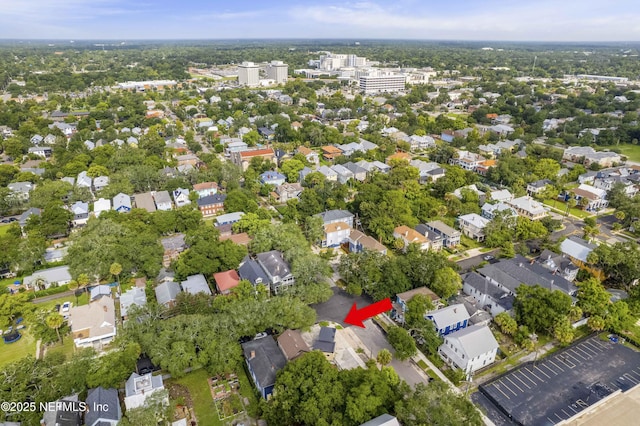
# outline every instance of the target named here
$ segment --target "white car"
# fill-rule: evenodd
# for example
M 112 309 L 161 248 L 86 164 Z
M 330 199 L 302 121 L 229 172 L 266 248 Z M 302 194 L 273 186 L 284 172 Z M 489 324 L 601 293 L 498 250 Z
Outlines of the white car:
M 61 307 L 61 313 L 65 313 L 69 312 L 70 308 L 72 305 L 72 303 L 68 301 L 66 303 L 65 301 Z

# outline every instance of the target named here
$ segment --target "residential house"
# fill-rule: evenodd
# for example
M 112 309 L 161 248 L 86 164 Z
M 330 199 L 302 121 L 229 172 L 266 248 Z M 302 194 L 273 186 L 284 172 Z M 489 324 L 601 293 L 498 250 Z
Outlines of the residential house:
M 207 196 L 215 195 L 218 191 L 218 184 L 215 182 L 204 182 L 193 185 L 193 190 L 197 193 L 199 198 L 203 198 Z
M 367 179 L 367 170 L 361 167 L 357 164 L 352 162 L 348 162 L 342 165 L 342 166 L 349 170 L 352 174 L 354 179 L 361 182 Z
M 31 154 L 44 158 L 50 158 L 52 155 L 52 148 L 48 146 L 37 146 L 33 147 L 29 147 L 28 149 L 28 153 Z
M 541 253 L 536 260 L 536 262 L 553 272 L 560 275 L 567 280 L 572 282 L 575 281 L 578 272 L 580 268 L 573 263 L 570 257 L 564 254 L 557 254 L 545 248 Z
M 563 154 L 563 160 L 576 163 L 582 163 L 585 167 L 589 167 L 592 164 L 596 164 L 602 167 L 610 167 L 616 164 L 622 163 L 622 159 L 620 155 L 614 152 L 604 151 L 597 151 L 591 147 L 573 146 L 566 149 Z
M 86 171 L 83 171 L 78 174 L 76 181 L 76 186 L 81 187 L 85 187 L 89 189 L 90 191 L 92 188 L 92 178 L 88 176 Z
M 171 236 L 162 238 L 160 241 L 162 246 L 164 250 L 163 257 L 163 267 L 168 267 L 172 261 L 177 259 L 182 252 L 186 249 L 185 236 L 183 233 L 178 233 Z
M 472 297 L 477 307 L 488 310 L 493 317 L 502 312 L 511 312 L 513 308 L 513 304 L 515 299 L 515 295 L 492 282 L 490 278 L 483 276 L 476 272 L 471 272 L 462 276 L 463 280 L 463 292 Z
M 54 145 L 56 142 L 56 136 L 52 135 L 54 134 L 48 133 L 44 138 L 44 143 L 48 145 Z
M 24 201 L 29 201 L 29 194 L 35 187 L 34 183 L 28 182 L 14 182 L 8 184 L 7 187 L 9 189 L 16 199 Z
M 250 282 L 253 286 L 262 285 L 269 287 L 269 278 L 263 269 L 257 261 L 252 259 L 247 255 L 241 262 L 239 266 L 238 271 L 239 276 L 242 280 L 246 280 Z
M 463 234 L 479 242 L 484 241 L 485 237 L 484 229 L 490 221 L 490 220 L 475 213 L 470 214 L 462 215 L 458 217 L 458 224 Z
M 460 244 L 460 239 L 461 233 L 453 228 L 443 223 L 442 221 L 437 220 L 426 223 L 427 228 L 432 231 L 437 235 L 441 237 L 443 242 L 444 247 L 450 248 L 456 246 Z
M 43 142 L 44 138 L 41 135 L 37 134 L 33 136 L 32 136 L 30 140 L 31 143 L 35 145 L 38 145 Z
M 94 206 L 93 210 L 95 217 L 99 217 L 102 212 L 111 210 L 111 200 L 109 199 L 100 198 L 94 202 Z
M 235 138 L 231 138 L 231 139 L 235 139 L 237 140 L 232 140 L 225 144 L 225 151 L 228 155 L 232 155 L 232 153 L 237 153 L 246 151 L 249 149 L 248 144 L 240 140 Z
M 173 207 L 170 195 L 169 195 L 168 191 L 163 190 L 163 191 L 152 192 L 155 203 L 157 210 L 163 211 L 167 211 L 172 210 Z
M 155 292 L 157 301 L 159 305 L 163 305 L 166 307 L 171 308 L 175 306 L 176 300 L 177 295 L 182 291 L 180 286 L 178 283 L 171 281 L 166 281 L 157 285 L 154 290 Z
M 267 127 L 260 127 L 257 129 L 259 134 L 264 138 L 268 140 L 273 140 L 275 135 L 275 131 Z
M 213 274 L 214 279 L 218 293 L 225 295 L 230 294 L 232 289 L 238 286 L 240 281 L 240 277 L 238 273 L 234 270 L 229 270 L 227 271 L 221 272 Z
M 435 141 L 433 137 L 427 135 L 423 136 L 413 135 L 409 139 L 409 142 L 411 151 L 422 150 L 430 148 L 435 147 Z
M 130 212 L 132 207 L 131 202 L 131 198 L 128 194 L 120 193 L 113 198 L 113 210 L 117 211 L 120 213 L 125 213 Z
M 499 212 L 508 211 L 508 216 L 516 217 L 517 213 L 515 209 L 508 204 L 504 202 L 500 202 L 493 204 L 485 203 L 481 208 L 481 212 L 482 216 L 490 220 L 494 218 Z
M 321 217 L 324 225 L 331 224 L 329 223 L 343 222 L 347 224 L 351 228 L 353 228 L 354 220 L 353 222 L 354 215 L 346 210 L 330 210 L 315 215 Z
M 349 252 L 358 253 L 368 250 L 378 252 L 382 254 L 387 254 L 387 247 L 382 244 L 372 237 L 366 235 L 360 231 L 355 229 L 351 229 L 348 240 Z
M 262 149 L 246 150 L 239 152 L 230 152 L 231 160 L 233 163 L 242 168 L 245 172 L 248 168 L 252 158 L 262 158 L 271 162 L 276 166 L 275 151 L 271 148 L 260 148 Z
M 338 175 L 334 170 L 327 166 L 323 165 L 317 169 L 317 172 L 322 174 L 325 178 L 328 181 L 337 182 L 338 180 Z
M 106 389 L 102 387 L 89 389 L 86 400 L 86 405 L 88 409 L 85 413 L 84 425 L 88 426 L 117 426 L 122 417 L 122 413 L 117 390 L 113 388 Z
M 491 191 L 489 195 L 489 198 L 493 201 L 500 203 L 505 203 L 512 200 L 514 198 L 510 191 L 506 189 L 501 190 Z
M 477 154 L 467 151 L 461 150 L 457 150 L 457 157 L 455 156 L 449 160 L 449 163 L 453 165 L 457 165 L 464 169 L 464 170 L 475 171 L 480 164 L 487 159 L 481 155 Z
M 251 378 L 263 399 L 267 399 L 271 396 L 275 384 L 277 372 L 283 368 L 286 364 L 287 360 L 273 338 L 269 336 L 264 338 L 253 340 L 242 344 L 243 353 Z
M 106 296 L 111 297 L 112 295 L 111 287 L 108 285 L 96 285 L 90 289 L 90 295 L 89 300 L 92 301 L 96 300 L 103 296 Z
M 581 266 L 586 265 L 588 256 L 598 245 L 592 244 L 581 238 L 572 235 L 561 242 L 560 251 L 571 259 L 576 265 Z
M 458 368 L 466 373 L 468 379 L 474 372 L 492 364 L 495 360 L 499 346 L 489 327 L 485 325 L 472 325 L 463 330 L 445 336 L 444 343 L 438 348 L 438 352 L 444 361 L 453 367 Z
M 298 182 L 304 182 L 305 179 L 309 174 L 314 172 L 314 170 L 310 169 L 311 168 L 305 166 L 299 173 L 298 176 Z
M 278 294 L 284 289 L 294 284 L 295 279 L 290 270 L 290 267 L 284 259 L 281 252 L 275 250 L 257 254 L 256 259 L 259 264 L 268 277 L 270 289 L 274 294 Z
M 494 316 L 501 312 L 510 310 L 513 302 L 517 287 L 521 285 L 539 285 L 549 290 L 559 290 L 568 295 L 574 297 L 578 288 L 571 282 L 555 272 L 538 263 L 529 260 L 519 255 L 512 259 L 503 259 L 498 262 L 489 264 L 463 277 L 463 291 L 473 297 L 480 307 L 488 309 Z
M 181 282 L 181 286 L 183 291 L 192 295 L 195 295 L 199 293 L 202 293 L 206 295 L 213 295 L 206 280 L 203 274 L 197 274 L 195 275 L 188 276 L 186 280 Z
M 147 193 L 134 194 L 133 198 L 134 202 L 135 208 L 143 209 L 150 213 L 156 212 L 156 206 L 151 192 L 145 192 Z
M 354 176 L 352 172 L 347 168 L 342 165 L 335 165 L 330 168 L 336 173 L 337 173 L 337 181 L 342 184 L 346 184 L 349 180 L 354 178 Z
M 361 426 L 401 426 L 396 417 L 390 415 L 385 413 L 379 416 L 360 425 Z
M 440 139 L 445 142 L 449 142 L 447 143 L 453 142 L 455 136 L 453 131 L 449 130 L 443 130 L 441 133 Z
M 540 203 L 529 196 L 521 196 L 523 197 L 516 198 L 507 203 L 509 206 L 513 207 L 517 214 L 528 219 L 533 220 L 538 220 L 548 215 L 548 209 L 546 208 Z
M 443 237 L 432 230 L 425 224 L 420 224 L 415 227 L 415 230 L 426 238 L 429 242 L 430 250 L 436 251 L 440 251 L 443 246 Z
M 120 301 L 121 315 L 123 319 L 127 319 L 128 313 L 131 307 L 135 305 L 141 307 L 146 306 L 147 301 L 145 287 L 133 287 L 120 295 Z
M 259 179 L 262 184 L 267 184 L 275 186 L 281 185 L 286 182 L 286 176 L 278 172 L 274 171 L 266 171 L 259 176 Z
M 335 354 L 335 340 L 336 328 L 331 327 L 322 326 L 318 337 L 316 341 L 313 346 L 313 350 L 320 350 L 325 356 L 329 361 L 333 361 Z
M 405 152 L 397 152 L 389 156 L 385 159 L 386 164 L 391 164 L 392 161 L 404 161 L 409 162 L 411 159 L 411 155 Z
M 59 267 L 50 268 L 37 271 L 30 275 L 23 278 L 22 283 L 28 290 L 35 286 L 39 289 L 47 289 L 51 287 L 57 287 L 69 283 L 72 278 L 68 266 L 57 266 Z
M 150 373 L 144 375 L 140 375 L 134 372 L 125 383 L 125 397 L 124 399 L 126 410 L 129 410 L 143 406 L 147 398 L 154 393 L 165 389 L 163 382 L 162 375 L 157 375 L 155 376 Z
M 427 287 L 420 287 L 401 293 L 397 294 L 392 313 L 392 317 L 398 322 L 402 324 L 404 323 L 404 316 L 407 310 L 407 304 L 415 295 L 421 295 L 430 299 L 434 306 L 438 306 L 440 303 L 440 297 Z
M 318 153 L 311 149 L 303 146 L 301 146 L 297 148 L 297 153 L 299 153 L 305 156 L 306 160 L 310 163 L 315 165 L 319 165 L 319 157 Z
M 302 194 L 303 188 L 300 183 L 285 183 L 275 188 L 275 197 L 276 202 L 281 203 L 286 203 L 290 200 L 295 199 L 299 199 L 301 192 Z
M 39 424 L 41 426 L 81 426 L 83 423 L 81 417 L 82 412 L 84 408 L 83 403 L 79 403 L 78 394 L 74 394 L 60 399 L 47 405 L 48 409 L 44 412 Z M 17 422 L 0 423 L 2 426 L 19 426 L 23 423 Z
M 78 348 L 92 348 L 101 350 L 104 345 L 112 341 L 116 334 L 115 307 L 114 300 L 110 297 L 101 297 L 85 305 L 72 307 L 69 312 L 69 321 L 75 346 Z
M 428 250 L 430 246 L 428 239 L 426 237 L 415 230 L 408 227 L 408 226 L 403 225 L 395 228 L 393 232 L 393 237 L 397 239 L 401 239 L 403 242 L 405 251 L 410 244 L 417 244 L 421 250 Z
M 277 338 L 277 344 L 288 361 L 291 361 L 306 353 L 310 352 L 311 350 L 302 337 L 299 331 L 287 329 Z
M 467 327 L 470 318 L 467 310 L 463 304 L 456 304 L 426 313 L 425 317 L 433 322 L 439 335 L 444 336 Z
M 41 216 L 41 209 L 32 207 L 27 210 L 20 215 L 18 219 L 18 222 L 21 227 L 22 228 L 27 225 L 28 220 L 31 216 L 35 215 L 37 216 Z
M 580 200 L 584 199 L 588 200 L 586 206 L 584 206 L 584 210 L 589 211 L 594 211 L 602 209 L 608 206 L 608 201 L 606 198 L 607 192 L 603 189 L 599 189 L 593 186 L 586 184 L 580 184 L 578 188 L 573 189 L 573 194 L 579 205 L 581 205 Z
M 351 230 L 348 224 L 344 222 L 335 222 L 324 225 L 323 230 L 323 238 L 321 242 L 321 247 L 338 247 L 346 241 L 348 240 Z
M 328 145 L 329 146 L 325 146 L 321 147 L 322 153 L 323 158 L 328 161 L 332 161 L 336 158 L 343 155 L 343 151 L 338 148 L 334 146 Z
M 233 213 L 229 213 L 217 216 L 215 219 L 216 224 L 215 226 L 217 227 L 228 224 L 232 224 L 239 221 L 245 213 L 241 212 L 231 212 Z
M 355 164 L 365 169 L 370 174 L 377 172 L 383 173 L 387 173 L 391 170 L 390 166 L 386 164 L 376 160 L 377 161 L 370 162 L 365 160 L 361 160 L 356 163 Z
M 224 210 L 224 203 L 226 199 L 226 194 L 217 193 L 213 195 L 208 195 L 197 200 L 198 208 L 202 214 L 203 217 L 213 216 Z
M 419 172 L 419 179 L 420 183 L 434 182 L 441 177 L 445 176 L 445 171 L 438 163 L 432 162 L 426 162 L 419 160 L 415 159 L 410 161 L 410 166 L 417 168 Z
M 486 197 L 486 193 L 478 189 L 475 184 L 465 186 L 461 187 L 454 190 L 453 195 L 459 199 L 463 199 L 463 195 L 465 191 L 471 192 L 477 195 L 479 204 L 484 204 Z
M 178 188 L 172 192 L 173 197 L 175 204 L 177 208 L 190 204 L 191 202 L 189 198 L 189 189 Z
M 109 177 L 107 176 L 97 176 L 93 181 L 93 187 L 95 191 L 100 191 L 109 185 Z
M 528 183 L 526 189 L 529 196 L 533 196 L 542 193 L 545 189 L 548 186 L 553 184 L 553 182 L 548 179 L 543 179 L 534 182 Z
M 95 149 L 95 144 L 93 141 L 89 140 L 85 140 L 83 143 L 87 149 L 87 150 L 91 151 Z
M 596 177 L 592 183 L 595 188 L 607 191 L 607 192 L 611 191 L 616 184 L 622 185 L 625 195 L 631 198 L 635 196 L 638 192 L 638 183 L 640 183 L 638 179 L 634 179 L 635 175 L 629 176 L 608 176 L 610 177 L 600 176 Z

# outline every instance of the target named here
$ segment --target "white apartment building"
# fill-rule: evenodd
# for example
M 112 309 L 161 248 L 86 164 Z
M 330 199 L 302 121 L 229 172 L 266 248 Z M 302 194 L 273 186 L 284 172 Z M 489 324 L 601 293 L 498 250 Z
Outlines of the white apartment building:
M 288 75 L 288 65 L 280 61 L 271 61 L 266 68 L 267 78 L 276 82 L 276 84 L 286 83 Z
M 260 85 L 259 78 L 259 66 L 252 62 L 244 62 L 238 66 L 238 83 L 241 85 L 251 87 L 256 87 Z
M 375 74 L 363 75 L 359 77 L 359 87 L 366 94 L 385 92 L 394 92 L 403 91 L 405 88 L 406 80 L 406 76 L 398 74 L 388 73 L 386 74 Z

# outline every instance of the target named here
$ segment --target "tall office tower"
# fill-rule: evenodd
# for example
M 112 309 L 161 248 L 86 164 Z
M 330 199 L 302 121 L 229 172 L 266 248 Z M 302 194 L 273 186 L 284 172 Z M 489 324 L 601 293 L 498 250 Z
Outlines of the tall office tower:
M 280 61 L 272 61 L 267 66 L 266 70 L 268 79 L 274 80 L 278 84 L 282 83 L 286 83 L 288 75 L 288 65 Z
M 259 69 L 258 65 L 252 62 L 244 62 L 238 66 L 238 80 L 239 84 L 244 86 L 255 87 L 259 86 Z

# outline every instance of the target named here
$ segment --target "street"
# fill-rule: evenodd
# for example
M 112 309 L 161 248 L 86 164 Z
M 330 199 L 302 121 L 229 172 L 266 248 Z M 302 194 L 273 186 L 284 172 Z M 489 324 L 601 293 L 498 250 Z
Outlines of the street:
M 498 257 L 499 248 L 491 251 L 479 254 L 475 256 L 465 259 L 460 260 L 456 262 L 459 268 L 459 272 L 462 273 L 470 271 L 473 267 L 477 266 L 484 261 L 486 261 L 484 258 L 487 256 L 491 256 Z

